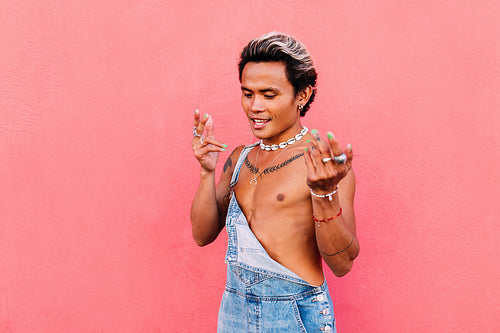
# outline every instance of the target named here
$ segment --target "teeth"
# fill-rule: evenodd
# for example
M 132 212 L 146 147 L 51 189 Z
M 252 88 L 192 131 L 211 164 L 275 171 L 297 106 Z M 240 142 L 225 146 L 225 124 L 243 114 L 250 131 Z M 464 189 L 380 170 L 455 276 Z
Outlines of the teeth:
M 254 122 L 260 124 L 262 124 L 268 121 L 266 120 L 254 119 Z

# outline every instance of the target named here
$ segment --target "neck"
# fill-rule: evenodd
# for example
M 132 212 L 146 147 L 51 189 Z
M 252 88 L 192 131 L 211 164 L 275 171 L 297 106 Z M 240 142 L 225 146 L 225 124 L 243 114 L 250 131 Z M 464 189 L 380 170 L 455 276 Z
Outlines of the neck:
M 290 139 L 294 137 L 302 131 L 304 127 L 299 123 L 298 124 L 284 131 L 273 137 L 267 138 L 262 139 L 261 142 L 266 145 L 271 145 L 278 144 L 282 142 L 285 142 Z
M 282 141 L 278 142 L 279 141 L 273 141 L 277 143 L 271 144 L 266 144 L 262 139 L 260 143 L 260 148 L 267 151 L 276 150 L 287 147 L 302 139 L 302 138 L 307 132 L 307 128 L 302 128 L 301 124 L 299 129 L 294 133 L 296 134 L 290 134 L 290 136 Z M 285 135 L 283 135 L 279 137 L 285 137 Z

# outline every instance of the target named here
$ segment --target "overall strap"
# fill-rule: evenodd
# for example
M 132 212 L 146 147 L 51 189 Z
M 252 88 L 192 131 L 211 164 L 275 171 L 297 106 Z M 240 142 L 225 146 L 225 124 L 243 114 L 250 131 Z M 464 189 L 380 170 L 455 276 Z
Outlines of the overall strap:
M 233 188 L 237 183 L 241 167 L 246 157 L 250 151 L 252 149 L 260 143 L 261 142 L 258 142 L 253 144 L 245 146 L 240 155 L 234 169 L 230 185 L 229 184 L 229 189 L 232 193 L 233 192 Z

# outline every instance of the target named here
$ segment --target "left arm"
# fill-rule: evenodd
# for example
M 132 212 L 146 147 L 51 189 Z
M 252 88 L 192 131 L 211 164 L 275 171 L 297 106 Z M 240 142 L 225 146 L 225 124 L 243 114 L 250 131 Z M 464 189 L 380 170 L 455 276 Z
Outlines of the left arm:
M 352 267 L 353 263 L 359 252 L 359 245 L 356 235 L 356 230 L 354 208 L 355 178 L 352 169 L 352 159 L 353 155 L 351 146 L 349 144 L 346 150 L 342 151 L 332 134 L 328 132 L 328 141 L 322 141 L 318 133 L 312 132 L 314 140 L 309 143 L 305 156 L 308 177 L 307 182 L 313 193 L 311 195 L 313 216 L 315 220 L 316 239 L 319 252 L 324 260 L 336 276 L 342 276 L 348 273 Z M 337 163 L 332 157 L 344 154 L 347 158 L 345 163 Z M 326 196 L 336 190 L 338 185 L 338 190 L 333 194 Z

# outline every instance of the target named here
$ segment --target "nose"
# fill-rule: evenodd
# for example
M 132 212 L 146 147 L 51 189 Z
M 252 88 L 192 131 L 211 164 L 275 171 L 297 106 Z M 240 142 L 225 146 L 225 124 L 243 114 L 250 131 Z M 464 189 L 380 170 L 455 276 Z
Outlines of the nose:
M 265 111 L 265 109 L 264 104 L 263 104 L 261 99 L 257 96 L 255 96 L 252 100 L 251 102 L 250 109 L 253 112 L 261 112 Z

